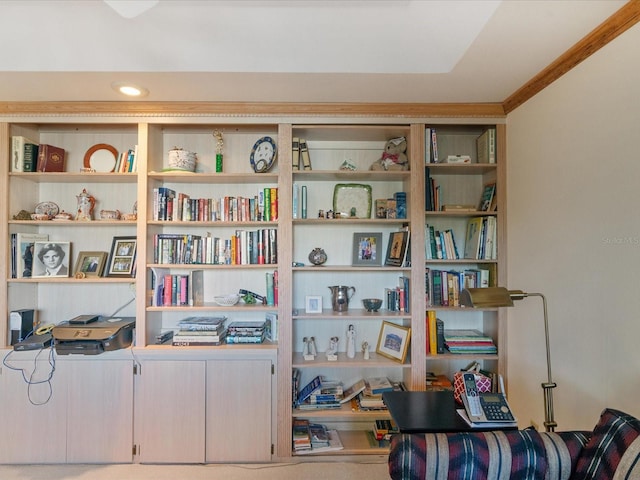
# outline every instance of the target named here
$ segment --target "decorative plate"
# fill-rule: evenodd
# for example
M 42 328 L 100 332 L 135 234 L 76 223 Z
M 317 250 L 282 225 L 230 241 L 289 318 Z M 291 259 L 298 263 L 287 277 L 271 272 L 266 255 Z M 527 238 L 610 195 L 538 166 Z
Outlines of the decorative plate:
M 371 218 L 372 192 L 371 185 L 361 184 L 336 184 L 334 188 L 333 203 L 333 208 L 334 214 L 340 214 L 340 218 Z
M 90 168 L 97 172 L 113 172 L 118 158 L 118 153 L 114 146 L 106 144 L 96 144 L 86 151 L 83 164 L 85 168 Z
M 56 216 L 59 212 L 59 206 L 53 202 L 49 201 L 45 201 L 40 203 L 36 205 L 35 210 L 35 214 L 45 214 L 52 218 Z
M 254 172 L 259 173 L 267 172 L 272 166 L 277 155 L 277 148 L 275 142 L 271 137 L 266 136 L 257 140 L 251 151 L 250 158 L 250 162 Z

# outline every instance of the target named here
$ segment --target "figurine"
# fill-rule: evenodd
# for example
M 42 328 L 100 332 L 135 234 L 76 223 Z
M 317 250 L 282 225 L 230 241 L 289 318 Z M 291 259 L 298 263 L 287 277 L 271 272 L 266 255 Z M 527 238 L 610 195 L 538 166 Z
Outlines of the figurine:
M 362 348 L 363 356 L 365 360 L 369 360 L 370 358 L 369 349 L 369 345 L 367 341 L 363 341 L 362 344 Z
M 356 333 L 354 325 L 350 324 L 347 331 L 347 348 L 346 352 L 348 358 L 355 358 Z
M 326 354 L 328 358 L 330 357 L 334 357 L 337 355 L 339 338 L 336 336 L 330 338 L 329 348 L 327 349 Z
M 310 337 L 308 344 L 309 355 L 311 355 L 315 357 L 317 354 L 317 350 L 315 342 L 315 337 L 311 336 L 313 337 Z

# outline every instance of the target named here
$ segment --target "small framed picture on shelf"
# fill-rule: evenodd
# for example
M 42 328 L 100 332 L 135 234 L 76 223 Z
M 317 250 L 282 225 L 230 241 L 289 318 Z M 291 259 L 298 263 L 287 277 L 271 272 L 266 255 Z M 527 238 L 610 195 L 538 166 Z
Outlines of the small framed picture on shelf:
M 113 237 L 107 271 L 107 276 L 112 277 L 135 277 L 135 264 L 137 244 L 137 238 L 134 236 L 130 237 L 126 236 Z
M 306 296 L 305 303 L 305 313 L 322 313 L 322 296 Z
M 380 266 L 382 262 L 382 233 L 354 233 L 353 240 L 352 266 Z
M 404 327 L 387 321 L 383 321 L 379 336 L 376 352 L 381 355 L 402 363 L 404 363 L 407 354 L 411 330 L 409 327 Z
M 34 246 L 35 256 L 33 260 L 33 270 L 32 277 L 40 278 L 55 277 L 69 277 L 70 242 L 35 241 Z
M 403 230 L 402 231 L 392 232 L 390 233 L 385 262 L 385 265 L 400 267 L 404 265 L 405 259 L 407 253 L 409 238 L 409 231 Z
M 107 252 L 91 251 L 83 251 L 78 254 L 74 273 L 75 275 L 82 274 L 87 277 L 98 277 L 102 275 L 107 257 Z

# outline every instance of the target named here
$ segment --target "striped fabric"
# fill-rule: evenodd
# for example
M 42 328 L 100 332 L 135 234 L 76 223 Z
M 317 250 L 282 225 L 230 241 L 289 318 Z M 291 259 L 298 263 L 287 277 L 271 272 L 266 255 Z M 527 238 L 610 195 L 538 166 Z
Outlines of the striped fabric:
M 640 479 L 640 421 L 629 415 L 614 409 L 605 409 L 602 413 L 599 421 L 594 429 L 592 437 L 585 447 L 579 458 L 572 480 L 595 480 L 608 479 L 615 480 Z
M 502 480 L 506 479 L 531 480 L 568 480 L 582 450 L 591 436 L 589 432 L 543 433 L 531 429 L 518 431 L 473 432 L 442 434 L 397 434 L 392 440 L 389 458 L 389 472 L 392 480 Z

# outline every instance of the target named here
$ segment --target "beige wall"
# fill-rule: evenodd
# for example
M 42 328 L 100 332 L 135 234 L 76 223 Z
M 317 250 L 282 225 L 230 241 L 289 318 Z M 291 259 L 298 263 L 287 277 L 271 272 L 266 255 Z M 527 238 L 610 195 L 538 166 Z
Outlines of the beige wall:
M 614 407 L 640 417 L 640 226 L 640 49 L 640 25 L 636 25 L 508 116 L 508 287 L 546 294 L 548 300 L 554 380 L 559 384 L 555 392 L 556 419 L 560 430 L 576 428 L 592 429 L 603 407 Z M 539 426 L 543 420 L 542 382 L 546 379 L 541 301 L 535 297 L 517 303 L 509 312 L 509 397 L 522 426 L 533 419 Z

